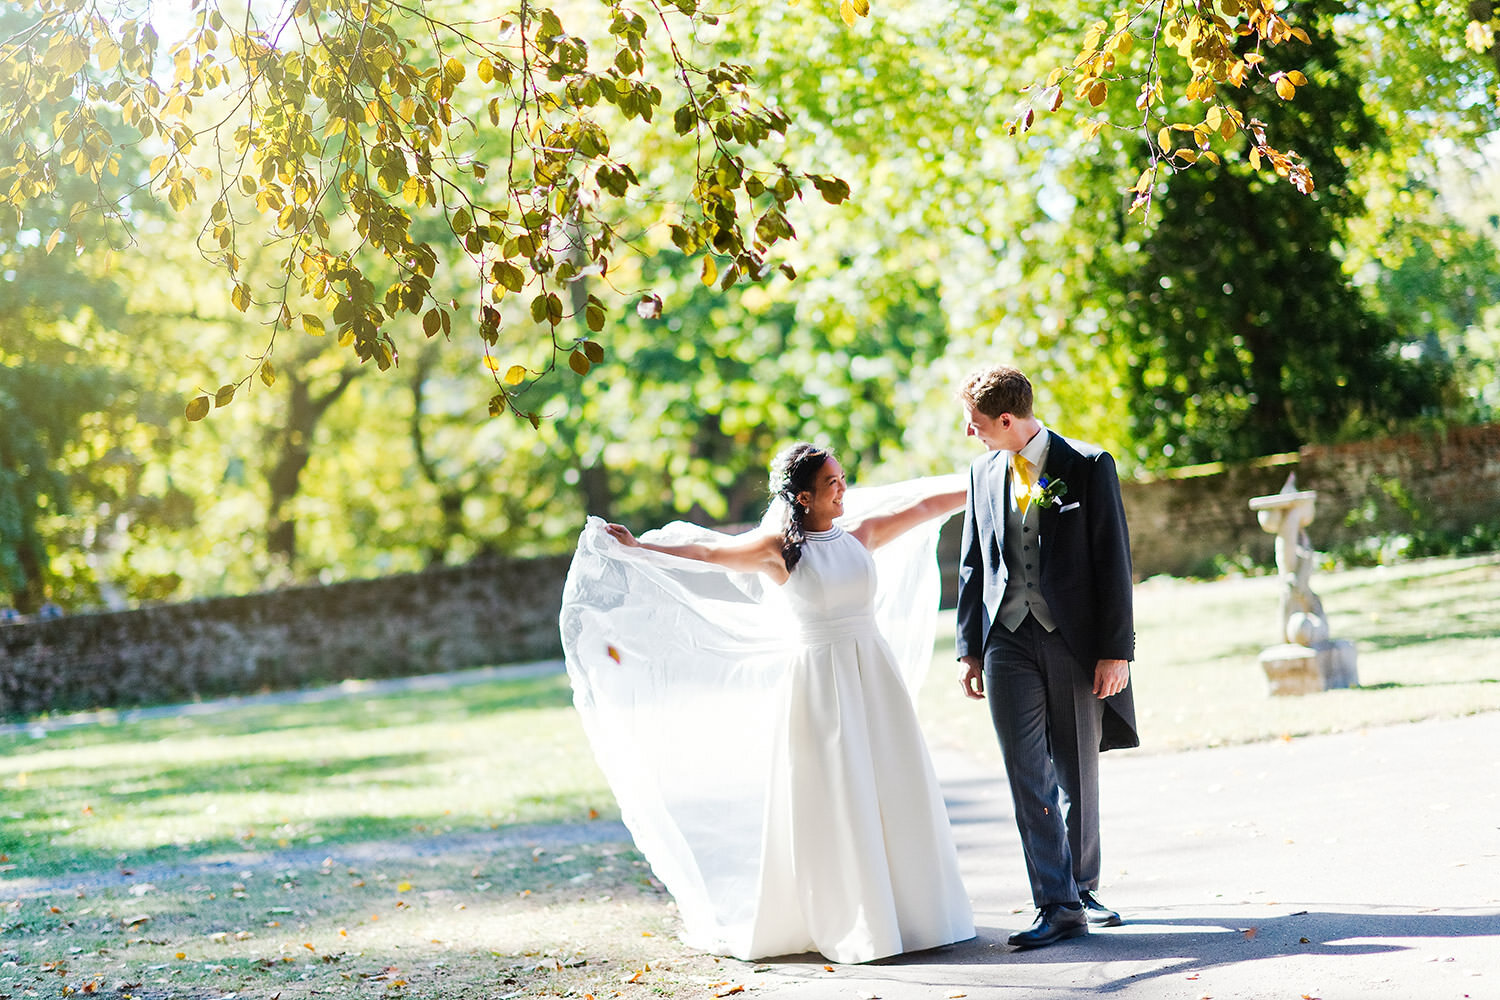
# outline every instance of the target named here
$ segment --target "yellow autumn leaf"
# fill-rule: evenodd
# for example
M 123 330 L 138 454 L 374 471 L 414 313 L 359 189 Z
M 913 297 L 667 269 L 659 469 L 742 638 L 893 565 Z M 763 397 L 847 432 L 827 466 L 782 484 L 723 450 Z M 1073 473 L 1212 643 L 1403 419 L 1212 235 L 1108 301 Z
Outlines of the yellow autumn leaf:
M 1284 100 L 1290 101 L 1295 98 L 1296 90 L 1296 86 L 1285 76 L 1278 78 L 1275 85 L 1278 96 Z
M 406 881 L 402 881 L 396 887 L 398 892 L 403 893 L 410 891 L 413 888 L 410 882 Z

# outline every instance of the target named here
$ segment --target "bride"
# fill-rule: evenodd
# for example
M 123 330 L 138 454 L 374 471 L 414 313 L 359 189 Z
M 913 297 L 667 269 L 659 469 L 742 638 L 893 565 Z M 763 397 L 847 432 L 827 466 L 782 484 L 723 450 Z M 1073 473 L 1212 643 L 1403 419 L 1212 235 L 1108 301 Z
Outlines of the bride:
M 964 478 L 944 477 L 866 490 L 848 490 L 840 464 L 829 451 L 802 442 L 783 451 L 772 464 L 772 507 L 760 529 L 734 537 L 677 522 L 638 540 L 625 528 L 590 518 L 569 571 L 561 622 L 567 664 L 586 732 L 637 845 L 677 902 L 687 944 L 747 960 L 814 951 L 837 963 L 858 963 L 974 937 L 971 906 L 960 880 L 947 815 L 913 708 L 913 695 L 930 655 L 937 605 L 936 537 L 941 521 L 965 505 Z

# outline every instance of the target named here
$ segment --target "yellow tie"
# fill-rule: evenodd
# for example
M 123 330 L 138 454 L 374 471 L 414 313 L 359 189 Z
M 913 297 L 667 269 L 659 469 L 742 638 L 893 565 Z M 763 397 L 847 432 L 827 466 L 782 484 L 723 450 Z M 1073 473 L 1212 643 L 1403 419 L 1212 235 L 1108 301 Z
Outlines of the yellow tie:
M 1019 454 L 1013 455 L 1012 464 L 1018 485 L 1017 502 L 1018 508 L 1024 516 L 1028 509 L 1031 499 L 1031 488 L 1032 484 L 1031 471 L 1031 463 Z

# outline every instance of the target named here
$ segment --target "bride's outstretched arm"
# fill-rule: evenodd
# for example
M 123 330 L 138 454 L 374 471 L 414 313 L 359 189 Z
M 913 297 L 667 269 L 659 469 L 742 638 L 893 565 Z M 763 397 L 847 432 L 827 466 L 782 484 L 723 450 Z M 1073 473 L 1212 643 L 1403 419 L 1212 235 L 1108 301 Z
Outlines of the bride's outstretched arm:
M 782 537 L 764 530 L 758 530 L 721 542 L 701 542 L 666 544 L 637 540 L 624 525 L 607 524 L 605 531 L 626 546 L 640 547 L 670 555 L 714 564 L 731 570 L 763 573 L 778 583 L 785 583 L 789 576 L 781 553 Z
M 967 501 L 967 477 L 954 475 L 913 481 L 907 485 L 917 489 L 896 508 L 866 515 L 854 523 L 845 525 L 846 529 L 871 550 L 878 548 L 911 529 L 933 518 L 945 517 L 964 509 Z

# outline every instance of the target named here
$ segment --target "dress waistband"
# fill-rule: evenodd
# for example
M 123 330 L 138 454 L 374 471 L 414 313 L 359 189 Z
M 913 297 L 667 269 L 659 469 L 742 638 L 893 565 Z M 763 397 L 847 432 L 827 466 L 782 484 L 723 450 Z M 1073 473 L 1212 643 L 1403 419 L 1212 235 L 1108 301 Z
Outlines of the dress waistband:
M 804 642 L 826 642 L 873 633 L 878 634 L 878 627 L 875 616 L 871 613 L 864 613 L 846 617 L 799 622 L 799 638 Z

